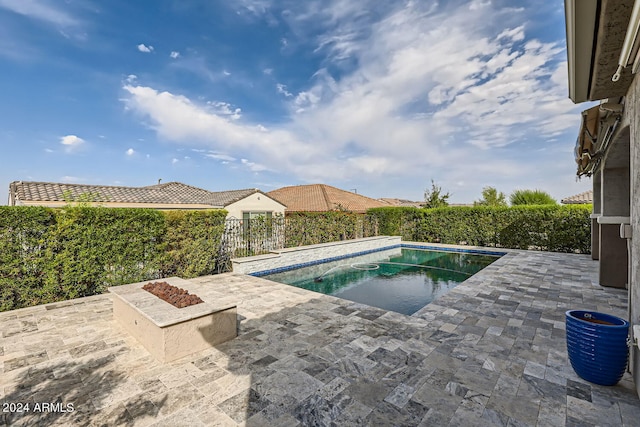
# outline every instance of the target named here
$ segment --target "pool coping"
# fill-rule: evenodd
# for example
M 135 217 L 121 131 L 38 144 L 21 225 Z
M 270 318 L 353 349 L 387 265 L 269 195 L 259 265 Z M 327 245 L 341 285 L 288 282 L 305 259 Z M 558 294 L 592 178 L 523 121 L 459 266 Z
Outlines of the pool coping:
M 627 290 L 599 286 L 597 264 L 587 255 L 514 250 L 474 276 L 478 280 L 458 287 L 428 306 L 421 318 L 394 313 L 250 276 L 228 273 L 191 279 L 215 301 L 237 301 L 241 332 L 236 339 L 162 367 L 112 319 L 112 295 L 105 294 L 0 313 L 1 327 L 0 390 L 4 387 L 5 397 L 68 402 L 76 403 L 73 413 L 14 414 L 10 419 L 17 425 L 41 423 L 61 425 L 112 425 L 116 419 L 134 426 L 163 425 L 299 425 L 329 418 L 338 426 L 352 422 L 373 425 L 611 425 L 633 425 L 640 416 L 640 405 L 630 373 L 617 386 L 600 386 L 581 380 L 569 365 L 565 343 L 564 311 L 576 308 L 601 311 L 622 317 L 626 315 Z
M 482 247 L 472 246 L 451 245 L 434 243 L 427 244 L 418 242 L 401 242 L 400 243 L 383 247 L 354 252 L 349 254 L 323 258 L 311 261 L 254 272 L 249 273 L 246 275 L 257 277 L 263 277 L 269 275 L 297 269 L 345 259 L 369 254 L 399 248 L 404 248 L 428 250 L 444 252 L 465 253 L 481 255 L 489 255 L 501 257 L 508 254 L 511 250 L 500 248 L 495 249 Z

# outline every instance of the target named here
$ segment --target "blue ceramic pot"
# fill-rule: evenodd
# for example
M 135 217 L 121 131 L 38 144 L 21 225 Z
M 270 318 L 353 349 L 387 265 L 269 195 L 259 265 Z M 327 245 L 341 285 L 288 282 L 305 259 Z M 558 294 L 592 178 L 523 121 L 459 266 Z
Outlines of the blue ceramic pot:
M 593 383 L 606 386 L 615 385 L 623 376 L 627 366 L 629 353 L 627 341 L 629 329 L 629 323 L 621 318 L 599 312 L 576 310 L 566 311 L 566 337 L 569 360 L 575 372 L 582 378 Z

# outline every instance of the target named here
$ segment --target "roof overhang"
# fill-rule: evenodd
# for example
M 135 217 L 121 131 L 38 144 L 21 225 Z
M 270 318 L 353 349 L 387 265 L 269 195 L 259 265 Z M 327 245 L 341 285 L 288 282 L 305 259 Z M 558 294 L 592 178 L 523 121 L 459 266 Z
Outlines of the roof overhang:
M 569 97 L 576 103 L 587 101 L 589 92 L 594 42 L 598 17 L 598 0 L 565 0 L 565 14 L 569 83 Z
M 625 68 L 617 82 L 612 82 L 612 77 L 616 72 L 634 2 L 634 0 L 565 0 L 565 15 L 569 87 L 569 97 L 576 103 L 624 96 L 633 79 L 630 67 Z

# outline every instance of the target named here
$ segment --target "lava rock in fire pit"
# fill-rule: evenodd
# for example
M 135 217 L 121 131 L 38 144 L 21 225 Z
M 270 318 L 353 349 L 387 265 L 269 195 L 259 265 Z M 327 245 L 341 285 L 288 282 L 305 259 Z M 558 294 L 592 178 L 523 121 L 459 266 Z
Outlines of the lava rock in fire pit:
M 147 291 L 167 302 L 178 308 L 182 308 L 201 303 L 205 302 L 194 294 L 190 294 L 185 290 L 169 284 L 166 282 L 149 282 L 141 288 Z

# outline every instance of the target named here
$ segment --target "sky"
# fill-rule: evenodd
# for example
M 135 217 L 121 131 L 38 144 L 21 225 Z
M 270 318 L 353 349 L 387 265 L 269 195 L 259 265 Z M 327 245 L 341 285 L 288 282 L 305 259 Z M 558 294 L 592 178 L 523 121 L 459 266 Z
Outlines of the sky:
M 9 182 L 20 180 L 108 185 L 143 186 L 174 180 L 213 191 L 256 188 L 267 192 L 284 186 L 323 183 L 368 196 L 422 200 L 432 181 L 451 194 L 451 203 L 472 203 L 488 185 L 508 194 L 517 189 L 541 189 L 558 200 L 592 188 L 590 178 L 577 181 L 573 151 L 580 123 L 580 112 L 590 105 L 574 105 L 569 99 L 563 0 L 529 2 L 500 0 L 445 1 L 419 0 L 384 2 L 376 0 L 109 0 L 0 0 L 0 204 L 7 204 Z

